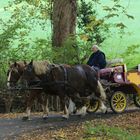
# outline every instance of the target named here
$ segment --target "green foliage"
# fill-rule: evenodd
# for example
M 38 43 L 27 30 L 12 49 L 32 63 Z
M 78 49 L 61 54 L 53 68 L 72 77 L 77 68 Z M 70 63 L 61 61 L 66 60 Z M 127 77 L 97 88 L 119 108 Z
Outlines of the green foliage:
M 86 127 L 85 133 L 87 138 L 85 138 L 85 140 L 89 140 L 88 139 L 93 137 L 98 138 L 98 137 L 101 138 L 115 139 L 122 140 L 138 140 L 140 139 L 140 135 L 136 135 L 130 134 L 127 130 L 123 130 L 117 127 L 110 127 L 106 125 L 101 124 L 96 126 L 92 126 L 92 125 L 88 123 L 87 122 Z
M 124 58 L 125 61 L 129 69 L 130 68 L 131 68 L 138 65 L 140 63 L 139 59 L 140 61 L 139 49 L 140 51 L 140 45 L 130 45 L 132 46 L 128 46 L 124 53 L 121 54 L 121 57 Z
M 103 43 L 106 39 L 110 37 L 113 29 L 116 29 L 116 32 L 119 32 L 121 37 L 123 33 L 124 35 L 124 31 L 126 28 L 126 26 L 123 21 L 117 20 L 121 15 L 125 16 L 130 19 L 134 19 L 134 17 L 132 15 L 128 14 L 126 8 L 118 3 L 120 3 L 120 1 L 118 0 L 114 0 L 112 5 L 107 6 L 102 3 L 100 3 L 100 0 L 96 1 L 89 0 L 87 1 L 81 0 L 80 5 L 79 3 L 78 20 L 78 26 L 80 29 L 80 35 L 82 40 L 93 42 L 99 44 Z M 110 19 L 116 19 L 116 22 L 114 23 L 110 22 Z M 104 13 L 104 16 L 101 17 L 99 13 Z M 99 11 L 97 8 L 95 7 L 99 7 Z M 116 28 L 117 26 L 117 30 Z
M 125 8 L 121 5 L 120 5 L 118 0 L 114 0 L 113 6 L 103 6 L 104 17 L 100 17 L 98 9 L 94 8 L 97 6 L 101 6 L 101 0 L 89 0 L 87 1 L 83 0 L 79 3 L 78 20 L 78 32 L 75 37 L 71 36 L 67 39 L 62 48 L 52 48 L 51 39 L 51 28 L 51 24 L 48 25 L 48 20 L 50 24 L 50 21 L 52 13 L 52 0 L 8 0 L 10 1 L 6 7 L 4 7 L 5 11 L 10 16 L 5 20 L 1 19 L 0 22 L 1 29 L 0 30 L 0 83 L 4 84 L 6 80 L 6 74 L 8 63 L 9 61 L 26 60 L 32 60 L 30 59 L 39 60 L 47 59 L 52 62 L 59 63 L 78 64 L 82 63 L 86 63 L 87 59 L 91 53 L 90 48 L 93 43 L 103 43 L 110 35 L 110 31 L 112 31 L 114 27 L 120 29 L 122 34 L 127 25 L 120 21 L 112 24 L 108 21 L 113 18 L 118 18 L 121 13 L 125 14 L 129 19 L 134 19 L 134 17 L 127 13 Z M 129 66 L 132 66 L 130 62 L 134 65 L 139 63 L 138 60 L 130 61 L 136 53 L 129 50 L 135 50 L 135 46 L 131 47 L 127 50 L 125 54 L 119 54 L 124 57 Z M 140 57 L 137 55 L 137 60 Z M 50 36 L 48 39 L 47 36 L 48 35 Z
M 9 1 L 8 5 L 4 7 L 5 13 L 9 15 L 7 19 L 5 20 L 1 19 L 0 22 L 1 29 L 0 30 L 0 81 L 2 86 L 5 82 L 6 80 L 6 73 L 9 60 L 10 61 L 26 60 L 37 59 L 47 59 L 51 56 L 50 53 L 51 44 L 46 37 L 46 39 L 41 38 L 39 34 L 38 33 L 38 38 L 36 34 L 36 38 L 32 36 L 32 32 L 37 32 L 38 29 L 45 32 L 49 29 L 46 26 L 47 21 L 50 17 L 50 1 L 34 0 L 35 1 L 19 0 L 12 0 L 14 1 Z
M 7 77 L 6 79 L 7 74 L 6 76 L 7 72 L 7 63 L 6 62 L 2 62 L 1 60 L 0 65 L 0 88 L 2 88 L 6 87 Z
M 97 16 L 97 11 L 94 9 L 93 9 L 92 5 L 96 4 L 95 3 L 94 1 L 94 3 L 90 1 L 88 3 L 85 1 L 81 0 L 81 2 L 79 6 L 78 21 L 78 27 L 82 30 L 80 31 L 81 33 L 81 39 L 85 40 L 85 41 L 95 42 L 99 44 L 103 42 L 107 37 L 109 32 L 109 24 L 105 23 L 104 19 L 99 19 L 97 18 L 98 14 Z M 86 40 L 85 39 L 86 36 Z
M 91 52 L 91 47 L 92 43 L 90 42 L 85 43 L 85 42 L 80 40 L 79 37 L 79 35 L 75 36 L 70 36 L 65 42 L 63 47 L 55 48 L 53 48 L 52 53 L 53 62 L 58 63 L 60 63 L 73 64 L 71 65 L 76 64 L 86 64 L 88 57 L 89 59 L 89 55 Z
M 0 23 L 1 27 L 0 42 L 0 54 L 1 60 L 6 60 L 4 61 L 11 60 L 17 60 L 22 58 L 22 54 L 26 57 L 27 52 L 32 52 L 32 50 L 30 50 L 30 46 L 32 46 L 34 42 L 35 38 L 33 38 L 31 34 L 32 32 L 37 30 L 37 27 L 42 29 L 42 32 L 44 29 L 44 33 L 47 29 L 47 27 L 45 25 L 47 21 L 48 17 L 49 18 L 47 10 L 48 10 L 48 6 L 47 8 L 48 3 L 47 1 L 37 0 L 33 2 L 36 2 L 32 5 L 26 2 L 26 0 L 20 1 L 22 0 L 16 0 L 9 2 L 9 4 L 4 8 L 6 12 L 9 12 L 10 9 L 10 15 L 9 19 L 6 20 L 8 21 L 1 20 Z M 39 34 L 38 37 L 40 38 Z M 38 5 L 35 4 L 38 3 Z M 37 38 L 36 42 L 38 40 Z
M 78 64 L 80 63 L 79 52 L 79 47 L 76 45 L 76 43 L 77 45 L 76 40 L 75 36 L 69 36 L 69 38 L 64 42 L 63 47 L 55 48 L 53 48 L 53 62 L 57 63 L 61 63 L 74 64 Z

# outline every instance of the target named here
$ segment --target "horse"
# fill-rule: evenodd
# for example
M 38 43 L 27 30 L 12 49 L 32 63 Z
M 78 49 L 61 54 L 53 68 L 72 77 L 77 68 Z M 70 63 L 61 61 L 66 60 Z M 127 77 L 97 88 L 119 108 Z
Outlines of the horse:
M 43 112 L 43 116 L 41 116 L 45 119 L 48 115 L 49 110 L 48 109 L 48 98 L 46 94 L 43 98 L 43 91 L 39 89 L 34 89 L 36 90 L 31 90 L 27 93 L 29 93 L 29 96 L 27 98 L 26 115 L 23 118 L 23 120 L 30 120 L 31 118 L 30 116 L 31 112 L 31 108 L 35 99 L 39 100 L 38 101 L 42 106 Z M 9 68 L 7 74 L 7 86 L 9 89 L 12 88 L 16 87 L 18 82 L 20 79 L 23 73 L 24 68 L 26 64 L 26 62 L 24 61 L 18 61 L 20 62 L 16 62 L 11 64 L 9 62 Z M 45 62 L 41 62 L 46 65 L 47 63 L 48 65 L 48 61 L 43 61 Z
M 35 81 L 37 76 L 40 80 L 41 81 L 37 84 L 44 89 L 42 90 L 47 94 L 49 93 L 60 97 L 62 101 L 63 108 L 65 111 L 65 117 L 69 119 L 69 108 L 67 108 L 66 102 L 66 98 L 69 97 L 75 105 L 77 107 L 79 106 L 81 109 L 82 116 L 85 116 L 87 108 L 85 105 L 87 101 L 93 98 L 97 99 L 100 103 L 100 107 L 104 114 L 107 110 L 106 106 L 104 105 L 103 101 L 106 100 L 106 95 L 101 84 L 98 79 L 98 75 L 96 71 L 94 69 L 87 65 L 78 65 L 72 66 L 64 64 L 65 65 L 59 65 L 53 66 L 50 64 L 47 68 L 45 65 L 37 64 L 33 61 L 31 61 L 25 68 L 23 73 L 22 78 L 28 82 L 28 85 L 34 81 Z M 49 71 L 48 67 L 50 67 Z

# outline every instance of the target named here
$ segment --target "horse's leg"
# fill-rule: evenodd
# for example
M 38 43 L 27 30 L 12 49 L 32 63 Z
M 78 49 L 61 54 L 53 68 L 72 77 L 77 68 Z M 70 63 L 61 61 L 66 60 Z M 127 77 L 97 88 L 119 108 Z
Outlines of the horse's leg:
M 83 97 L 77 96 L 75 96 L 75 100 L 77 100 L 75 109 L 78 105 L 79 106 L 77 110 L 76 108 L 76 115 L 79 115 L 83 117 L 87 114 L 87 108 L 86 104 L 88 100 L 89 102 L 89 99 Z
M 23 120 L 31 120 L 30 116 L 31 112 L 31 107 L 33 103 L 33 101 L 34 101 L 36 97 L 36 93 L 35 93 L 31 91 L 29 94 L 29 97 L 27 97 L 27 101 L 26 114 L 23 118 Z
M 81 116 L 85 116 L 87 114 L 86 110 L 87 110 L 86 104 L 88 100 L 89 102 L 89 99 L 84 97 L 80 97 L 80 94 L 79 93 L 75 93 L 73 94 L 74 96 L 70 98 L 69 103 L 69 113 L 71 113 L 76 112 L 74 113 Z
M 45 94 L 44 96 L 43 95 L 42 93 L 39 93 L 37 97 L 38 97 L 38 101 L 41 105 L 43 110 L 43 119 L 46 119 L 47 118 L 49 113 L 48 104 L 48 95 Z M 44 98 L 44 99 L 43 101 L 43 96 Z M 42 92 L 42 91 L 41 90 L 41 92 Z
M 68 110 L 70 115 L 71 114 L 73 113 L 76 112 L 76 106 L 74 102 L 73 102 L 71 98 L 69 100 Z
M 106 94 L 99 80 L 98 79 L 98 84 L 96 93 L 94 94 L 97 96 L 98 100 L 100 103 L 100 108 L 103 113 L 107 113 L 107 108 L 104 103 L 105 100 L 106 102 Z M 99 96 L 98 97 L 98 95 L 99 95 Z
M 87 114 L 87 108 L 88 107 L 84 106 L 78 110 L 77 111 L 76 115 L 79 115 L 83 117 Z
M 47 118 L 49 114 L 48 102 L 49 96 L 47 95 L 45 95 L 44 99 L 43 108 L 44 106 L 43 115 L 43 119 Z
M 96 93 L 99 95 L 98 98 L 100 96 L 101 99 L 105 101 L 106 99 L 106 94 L 104 90 L 102 85 L 101 84 L 99 80 L 98 79 L 98 84 Z
M 107 113 L 107 108 L 104 103 L 100 98 L 99 100 L 100 104 L 100 108 L 103 113 Z
M 64 115 L 62 115 L 63 118 L 68 119 L 69 117 L 69 111 L 66 104 L 67 100 L 67 97 L 60 97 L 60 101 L 62 105 L 63 108 L 62 108 L 64 111 Z

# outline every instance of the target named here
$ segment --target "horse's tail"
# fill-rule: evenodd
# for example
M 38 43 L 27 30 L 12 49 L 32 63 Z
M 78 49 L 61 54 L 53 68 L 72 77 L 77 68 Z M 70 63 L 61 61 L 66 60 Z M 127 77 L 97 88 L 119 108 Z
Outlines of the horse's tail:
M 104 100 L 106 100 L 106 94 L 104 90 L 102 85 L 101 84 L 99 80 L 98 79 L 98 84 L 97 89 L 99 90 L 101 99 Z

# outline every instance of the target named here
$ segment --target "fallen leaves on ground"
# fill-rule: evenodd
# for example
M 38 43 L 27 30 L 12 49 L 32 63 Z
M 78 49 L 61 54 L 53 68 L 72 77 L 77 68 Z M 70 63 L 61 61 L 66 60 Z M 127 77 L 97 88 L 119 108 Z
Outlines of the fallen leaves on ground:
M 101 139 L 108 140 L 113 138 L 108 138 L 104 136 L 100 136 L 96 137 L 92 136 L 91 138 L 89 137 L 86 138 L 85 129 L 85 124 L 86 122 L 80 122 L 78 123 L 68 123 L 68 125 L 62 128 L 53 128 L 52 130 L 47 128 L 39 129 L 41 130 L 36 130 L 32 132 L 24 134 L 25 135 L 20 136 L 19 140 L 97 140 L 103 140 Z M 94 119 L 87 122 L 96 127 L 96 125 L 104 124 L 111 127 L 115 127 L 120 128 L 125 131 L 126 130 L 135 135 L 140 134 L 140 113 L 139 111 L 135 111 L 137 112 L 133 112 L 119 115 L 113 115 L 112 117 L 104 118 L 92 118 Z
M 17 118 L 21 118 L 26 114 L 24 113 L 0 113 L 0 118 L 5 118 L 10 119 Z M 32 115 L 42 115 L 42 113 L 38 112 L 34 112 L 36 113 L 32 113 Z

